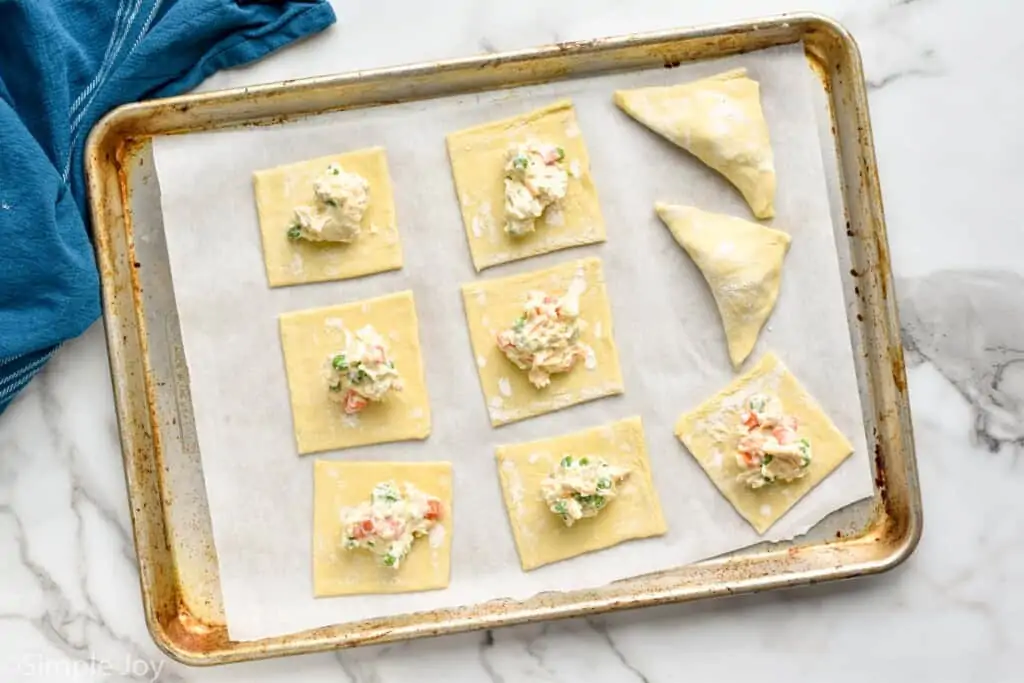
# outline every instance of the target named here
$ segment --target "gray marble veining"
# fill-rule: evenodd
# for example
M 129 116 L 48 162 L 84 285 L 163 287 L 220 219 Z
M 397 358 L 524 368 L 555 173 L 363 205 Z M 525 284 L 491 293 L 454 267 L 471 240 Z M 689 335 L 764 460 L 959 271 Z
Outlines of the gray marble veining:
M 1006 445 L 1017 451 L 1024 443 L 1024 277 L 1016 273 L 997 271 L 957 271 L 941 270 L 916 278 L 905 278 L 897 280 L 897 294 L 908 364 L 931 363 L 953 384 L 973 409 L 972 435 L 994 453 Z

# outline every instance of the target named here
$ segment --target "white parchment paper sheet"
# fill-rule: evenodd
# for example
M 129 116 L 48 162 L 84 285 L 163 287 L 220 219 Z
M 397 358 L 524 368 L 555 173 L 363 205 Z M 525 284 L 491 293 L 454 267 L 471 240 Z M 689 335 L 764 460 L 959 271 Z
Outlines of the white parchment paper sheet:
M 631 120 L 611 103 L 615 88 L 678 83 L 744 65 L 760 83 L 778 169 L 777 226 L 793 235 L 777 306 L 748 364 L 770 349 L 778 353 L 855 445 L 857 452 L 764 536 L 785 540 L 805 531 L 831 511 L 872 494 L 872 483 L 811 90 L 816 86 L 800 45 L 710 62 L 475 95 L 327 115 L 284 125 L 160 138 L 154 143 L 163 211 L 229 631 L 233 639 L 250 640 L 346 621 L 510 597 L 523 598 L 541 591 L 590 587 L 732 551 L 762 540 L 718 492 L 672 433 L 674 420 L 734 378 L 714 301 L 701 275 L 652 210 L 656 199 L 752 218 L 738 191 L 701 163 Z M 626 387 L 625 394 L 496 429 L 489 425 L 464 319 L 459 284 L 529 270 L 592 254 L 603 259 Z M 306 457 L 296 455 L 277 317 L 285 312 L 346 302 L 406 289 L 415 295 L 434 426 L 430 439 Z M 473 273 L 443 140 L 450 131 L 537 108 L 560 97 L 570 97 L 576 106 L 608 228 L 608 242 Z M 667 535 L 576 558 L 527 573 L 521 572 L 501 499 L 494 457 L 495 446 L 570 432 L 636 414 L 643 416 L 655 481 L 670 529 Z M 315 457 L 394 461 L 452 461 L 455 467 L 452 579 L 446 591 L 313 599 L 311 574 L 312 468 Z M 402 271 L 355 280 L 269 290 L 264 272 L 251 177 L 255 170 L 374 145 L 385 146 L 393 178 L 405 261 Z

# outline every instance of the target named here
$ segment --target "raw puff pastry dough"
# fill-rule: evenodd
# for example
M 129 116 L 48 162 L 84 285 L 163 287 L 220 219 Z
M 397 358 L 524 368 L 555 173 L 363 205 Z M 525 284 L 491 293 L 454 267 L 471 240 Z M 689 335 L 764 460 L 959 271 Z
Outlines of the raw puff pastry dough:
M 372 444 L 426 438 L 430 431 L 430 409 L 418 336 L 418 325 L 412 293 L 408 291 L 382 297 L 336 306 L 283 314 L 279 319 L 297 447 L 300 454 Z M 383 401 L 371 404 L 358 415 L 345 416 L 339 404 L 330 400 L 326 386 L 326 369 L 329 358 L 344 348 L 345 340 L 344 329 L 354 331 L 369 323 L 389 342 L 391 355 L 404 382 L 404 391 L 389 393 Z
M 553 411 L 587 401 L 623 393 L 623 381 L 614 339 L 610 307 L 600 260 L 595 257 L 569 262 L 544 270 L 463 285 L 462 294 L 477 368 L 492 425 L 497 426 Z M 573 279 L 582 276 L 587 287 L 580 298 L 580 318 L 585 324 L 579 339 L 594 350 L 597 366 L 589 370 L 581 360 L 570 372 L 551 374 L 551 384 L 543 389 L 534 388 L 527 379 L 527 372 L 516 367 L 497 347 L 496 336 L 499 331 L 508 327 L 521 315 L 529 292 L 537 289 L 558 297 L 565 293 Z
M 402 252 L 397 228 L 392 185 L 383 148 L 376 147 L 343 154 L 327 156 L 254 173 L 254 187 L 267 277 L 271 287 L 332 280 L 341 280 L 402 268 Z M 361 224 L 361 233 L 353 243 L 311 243 L 303 240 L 291 242 L 286 235 L 295 206 L 312 203 L 314 199 L 313 182 L 332 163 L 339 163 L 345 170 L 362 176 L 369 182 L 369 202 Z
M 526 114 L 453 133 L 447 137 L 448 150 L 461 211 L 473 262 L 477 271 L 496 265 L 566 248 L 605 241 L 605 227 L 590 169 L 588 153 L 571 103 L 565 100 Z M 520 237 L 511 237 L 504 232 L 504 169 L 508 149 L 513 145 L 532 140 L 556 144 L 564 149 L 570 174 L 566 196 L 559 205 L 550 207 L 537 222 L 536 231 Z
M 853 446 L 777 357 L 769 352 L 746 374 L 737 378 L 719 393 L 705 401 L 692 412 L 682 415 L 676 423 L 675 432 L 715 485 L 741 515 L 762 535 L 806 494 L 826 477 L 853 452 Z M 780 399 L 784 411 L 798 418 L 800 436 L 811 440 L 812 460 L 806 476 L 791 483 L 776 482 L 755 490 L 735 480 L 741 470 L 735 461 L 739 437 L 740 414 L 748 397 L 759 392 L 775 394 Z
M 452 475 L 450 463 L 343 462 L 316 460 L 314 470 L 314 499 L 313 564 L 314 596 L 321 597 L 356 594 L 412 592 L 443 588 L 449 584 L 452 525 Z M 442 500 L 443 510 L 439 528 L 417 539 L 397 570 L 380 566 L 370 552 L 348 551 L 340 547 L 341 533 L 340 509 L 368 501 L 374 485 L 383 481 L 394 481 L 401 489 L 408 482 L 425 493 Z
M 776 180 L 768 127 L 761 107 L 759 84 L 746 76 L 746 69 L 736 69 L 694 82 L 672 86 L 617 91 L 614 96 L 615 103 L 636 120 L 689 152 L 720 173 L 740 190 L 756 217 L 763 219 L 773 217 Z
M 532 442 L 498 447 L 496 455 L 503 494 L 517 548 L 524 571 L 596 550 L 611 547 L 627 540 L 663 535 L 668 530 L 654 486 L 640 417 L 632 417 L 611 424 L 566 435 Z M 632 472 L 620 485 L 619 494 L 595 517 L 581 520 L 569 528 L 548 509 L 540 495 L 540 484 L 565 454 L 598 456 L 614 465 L 629 468 Z
M 773 310 L 779 293 L 783 262 L 791 240 L 786 233 L 734 217 L 702 211 L 696 208 L 658 203 L 655 210 L 669 228 L 677 242 L 685 249 L 701 271 L 713 294 L 722 319 L 732 364 L 738 367 L 751 353 L 761 329 Z

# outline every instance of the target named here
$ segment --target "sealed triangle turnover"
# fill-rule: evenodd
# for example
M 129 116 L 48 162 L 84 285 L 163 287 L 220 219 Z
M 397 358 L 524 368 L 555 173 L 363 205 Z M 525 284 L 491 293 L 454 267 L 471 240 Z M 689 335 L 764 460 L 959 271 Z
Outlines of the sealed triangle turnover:
M 644 88 L 617 91 L 614 96 L 615 103 L 633 118 L 692 154 L 722 175 L 738 188 L 757 218 L 771 218 L 774 214 L 774 200 L 776 180 L 768 128 L 761 105 L 759 83 L 746 76 L 746 69 L 737 69 L 697 81 L 673 86 Z
M 779 293 L 783 261 L 790 245 L 790 237 L 784 232 L 734 217 L 702 211 L 693 207 L 656 203 L 656 212 L 669 228 L 677 242 L 683 247 L 701 271 L 712 292 L 722 319 L 731 360 L 734 366 L 739 366 L 752 351 L 762 327 L 772 312 Z

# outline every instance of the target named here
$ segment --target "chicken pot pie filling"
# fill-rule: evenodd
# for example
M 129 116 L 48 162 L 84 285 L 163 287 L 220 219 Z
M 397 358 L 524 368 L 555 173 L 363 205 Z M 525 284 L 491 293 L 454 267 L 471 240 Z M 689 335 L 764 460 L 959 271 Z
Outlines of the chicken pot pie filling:
M 287 236 L 290 241 L 304 240 L 315 242 L 333 242 L 350 243 L 360 235 L 362 219 L 368 207 L 370 187 L 369 182 L 361 175 L 347 171 L 336 163 L 329 163 L 325 171 L 313 182 L 314 200 L 313 205 L 303 204 L 295 207 L 293 219 L 287 230 Z
M 565 163 L 566 154 L 563 148 L 555 145 L 532 142 L 513 147 L 509 152 L 505 170 L 505 232 L 515 238 L 535 231 L 537 221 L 547 209 L 565 198 L 569 177 Z
M 417 538 L 428 535 L 437 525 L 442 515 L 442 503 L 437 497 L 429 496 L 408 482 L 401 491 L 394 481 L 385 481 L 375 485 L 370 495 L 370 500 L 348 508 L 344 508 L 339 512 L 342 522 L 342 547 L 346 550 L 365 551 L 371 553 L 382 566 L 398 569 L 402 561 L 408 554 Z
M 777 482 L 791 482 L 806 475 L 812 459 L 811 442 L 798 434 L 799 422 L 795 416 L 784 413 L 778 396 L 757 392 L 747 399 L 745 409 L 741 414 L 740 438 L 737 446 L 736 461 L 742 471 L 736 479 L 753 489 Z
M 569 372 L 582 359 L 589 368 L 597 367 L 594 351 L 588 345 L 580 341 L 580 332 L 585 324 L 580 318 L 580 297 L 587 287 L 583 278 L 575 278 L 564 295 L 556 298 L 541 291 L 530 291 L 524 307 L 524 311 L 509 328 L 502 330 L 497 336 L 497 345 L 509 360 L 519 368 L 528 371 L 528 379 L 533 386 L 539 389 L 549 386 L 551 374 Z
M 568 528 L 581 519 L 596 517 L 619 493 L 618 485 L 631 473 L 628 468 L 611 465 L 602 458 L 591 456 L 576 457 L 565 455 L 551 473 L 541 482 L 540 493 L 549 510 L 560 517 Z
M 342 404 L 344 413 L 350 415 L 359 413 L 371 403 L 383 401 L 390 392 L 401 391 L 403 387 L 402 379 L 389 353 L 386 342 L 372 325 L 366 325 L 353 333 L 345 329 L 346 343 L 344 349 L 329 358 L 328 387 L 330 399 Z

